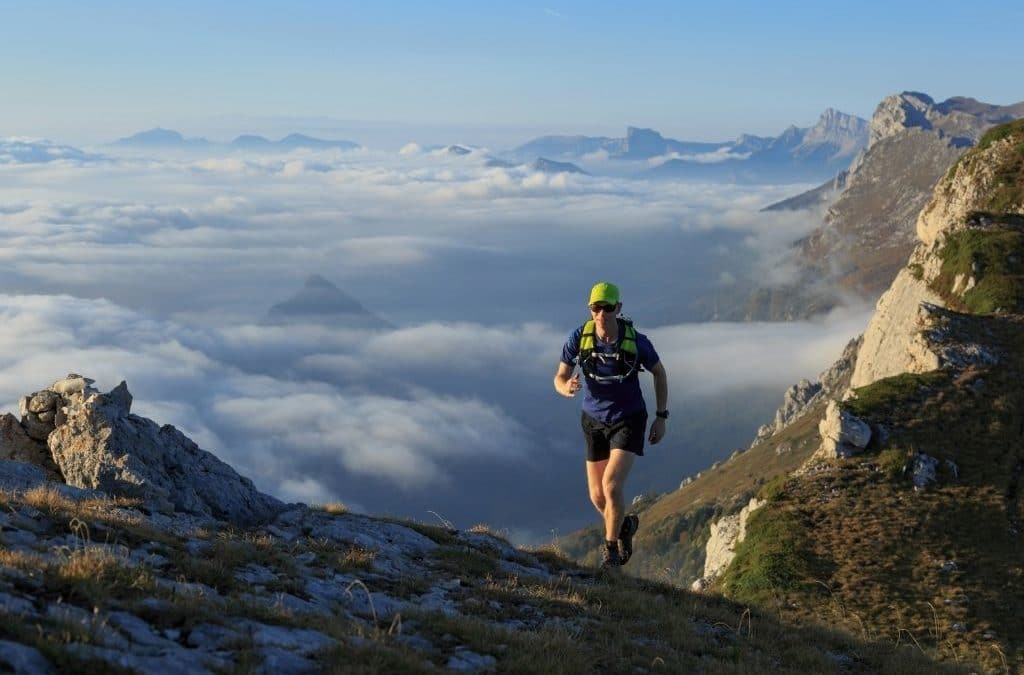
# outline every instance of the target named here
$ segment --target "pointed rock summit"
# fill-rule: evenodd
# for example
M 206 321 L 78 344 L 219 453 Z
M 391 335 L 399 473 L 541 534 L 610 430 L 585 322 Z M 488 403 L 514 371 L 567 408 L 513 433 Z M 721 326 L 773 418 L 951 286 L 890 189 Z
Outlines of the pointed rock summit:
M 541 157 L 530 165 L 530 168 L 535 171 L 545 173 L 569 173 L 585 175 L 589 175 L 588 173 L 573 163 L 555 161 Z
M 334 284 L 319 274 L 312 274 L 306 281 L 302 289 L 290 298 L 274 305 L 268 311 L 267 320 L 272 323 L 344 323 L 373 329 L 388 328 L 389 324 L 368 310 L 354 298 L 345 293 Z
M 268 521 L 285 507 L 280 501 L 257 491 L 250 480 L 240 475 L 210 452 L 204 450 L 172 425 L 162 425 L 130 412 L 133 398 L 124 381 L 105 395 L 92 386 L 93 380 L 74 373 L 42 390 L 23 397 L 20 404 L 21 420 L 8 413 L 0 417 L 0 459 L 32 464 L 42 469 L 43 476 L 79 489 L 100 491 L 109 495 L 141 499 L 146 509 L 165 513 L 180 512 L 201 518 L 210 518 L 244 526 Z

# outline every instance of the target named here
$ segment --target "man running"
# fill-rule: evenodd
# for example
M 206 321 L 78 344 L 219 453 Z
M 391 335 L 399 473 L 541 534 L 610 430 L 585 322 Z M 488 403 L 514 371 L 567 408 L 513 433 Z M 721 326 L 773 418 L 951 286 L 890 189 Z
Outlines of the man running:
M 581 422 L 587 448 L 586 474 L 591 501 L 603 517 L 606 543 L 602 550 L 602 568 L 624 565 L 632 555 L 632 538 L 639 525 L 638 515 L 625 515 L 624 484 L 636 457 L 643 455 L 647 416 L 646 406 L 639 384 L 639 372 L 645 368 L 655 377 L 656 417 L 647 436 L 653 446 L 665 437 L 668 390 L 666 372 L 653 346 L 646 336 L 636 331 L 631 322 L 619 316 L 622 307 L 618 288 L 609 282 L 599 282 L 592 288 L 588 304 L 593 319 L 575 330 L 566 341 L 554 380 L 555 391 L 564 396 L 573 397 L 583 386 L 579 373 L 573 374 L 578 364 L 586 383 Z

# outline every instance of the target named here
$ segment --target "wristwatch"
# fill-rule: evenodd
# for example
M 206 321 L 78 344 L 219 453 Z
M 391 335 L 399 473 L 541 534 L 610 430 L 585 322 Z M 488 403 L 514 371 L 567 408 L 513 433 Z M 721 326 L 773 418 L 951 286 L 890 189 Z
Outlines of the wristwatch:
M 663 411 L 657 411 L 656 413 L 656 417 L 659 418 L 664 419 L 668 419 L 669 417 L 669 413 L 668 409 Z

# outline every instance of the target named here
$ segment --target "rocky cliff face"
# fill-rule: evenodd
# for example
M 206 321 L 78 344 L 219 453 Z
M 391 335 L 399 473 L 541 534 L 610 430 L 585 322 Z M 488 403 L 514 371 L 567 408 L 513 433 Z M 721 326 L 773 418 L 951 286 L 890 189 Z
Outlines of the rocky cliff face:
M 844 294 L 872 300 L 887 289 L 915 245 L 914 226 L 919 212 L 925 206 L 936 183 L 967 147 L 973 145 L 989 127 L 1024 115 L 1024 103 L 1007 106 L 991 105 L 960 97 L 937 103 L 923 93 L 906 92 L 883 99 L 872 117 L 867 148 L 853 160 L 845 189 L 826 211 L 822 226 L 798 244 L 793 255 L 794 264 L 803 271 L 800 281 L 789 287 L 759 289 L 745 308 L 737 308 L 745 319 L 789 320 L 824 311 L 840 303 Z M 808 203 L 798 197 L 794 203 Z
M 1016 581 L 1024 510 L 1019 495 L 1024 474 L 1024 452 L 1020 440 L 1024 423 L 1024 396 L 1018 383 L 1024 374 L 1024 119 L 992 128 L 942 176 L 916 220 L 916 246 L 880 301 L 857 351 L 849 389 L 817 409 L 819 448 L 799 469 L 777 477 L 757 495 L 766 501 L 733 549 L 719 588 L 732 596 L 779 606 L 785 615 L 811 617 L 865 630 L 881 630 L 895 620 L 929 653 L 996 672 L 1024 668 L 1024 625 L 1009 608 L 1024 600 L 1024 589 Z M 929 122 L 929 109 L 908 105 L 887 112 L 895 119 Z M 714 522 L 712 532 L 737 529 L 731 519 Z M 908 132 L 878 138 L 869 152 Z M 707 559 L 724 560 L 719 547 L 707 550 Z
M 851 387 L 861 387 L 886 377 L 906 372 L 926 372 L 940 366 L 940 359 L 929 342 L 926 325 L 934 314 L 929 308 L 950 304 L 960 306 L 965 295 L 975 289 L 985 273 L 994 273 L 993 264 L 985 265 L 980 258 L 982 251 L 971 251 L 966 257 L 964 270 L 949 281 L 949 259 L 961 238 L 953 239 L 963 232 L 971 239 L 983 238 L 1012 225 L 1015 216 L 1024 211 L 1024 202 L 1002 196 L 1002 192 L 1014 193 L 1015 177 L 1006 186 L 1007 176 L 1014 176 L 1021 159 L 1016 133 L 1001 138 L 985 137 L 983 145 L 955 165 L 935 189 L 930 201 L 921 211 L 916 223 L 917 243 L 906 266 L 901 269 L 891 287 L 879 300 L 876 311 L 864 335 L 864 341 L 851 382 Z M 1015 307 L 1002 307 L 1001 311 L 1010 311 Z M 1005 266 L 1007 260 L 995 261 Z
M 214 518 L 240 526 L 268 521 L 285 506 L 273 497 L 259 493 L 249 481 L 170 425 L 161 426 L 150 420 L 130 413 L 132 398 L 125 382 L 104 395 L 92 387 L 93 380 L 73 373 L 44 389 L 23 397 L 20 403 L 21 421 L 9 413 L 0 417 L 0 458 L 36 464 L 51 478 L 79 489 L 96 490 L 112 496 L 139 499 L 146 508 L 163 513 L 184 513 L 198 517 Z

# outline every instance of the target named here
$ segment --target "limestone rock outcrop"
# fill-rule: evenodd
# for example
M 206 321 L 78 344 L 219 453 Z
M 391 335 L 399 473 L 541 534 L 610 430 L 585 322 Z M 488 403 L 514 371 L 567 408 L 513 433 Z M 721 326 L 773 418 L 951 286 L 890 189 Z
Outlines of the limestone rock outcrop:
M 735 557 L 737 545 L 745 539 L 747 522 L 750 515 L 766 503 L 754 497 L 736 514 L 724 517 L 710 525 L 710 536 L 706 548 L 705 565 L 702 579 L 697 580 L 691 585 L 691 589 L 699 592 L 709 588 L 713 582 L 729 565 Z
M 284 506 L 280 501 L 257 491 L 250 480 L 237 474 L 232 468 L 201 448 L 171 425 L 161 425 L 131 413 L 132 397 L 124 381 L 105 395 L 93 387 L 93 380 L 74 373 L 20 399 L 21 421 L 10 413 L 0 416 L 0 459 L 25 462 L 39 467 L 45 477 L 73 487 L 141 499 L 147 508 L 159 512 L 179 512 L 202 518 L 212 518 L 240 525 L 250 525 L 271 520 Z
M 840 398 L 846 389 L 863 339 L 859 337 L 848 342 L 840 358 L 818 376 L 818 380 L 813 383 L 805 379 L 793 385 L 785 392 L 782 406 L 777 410 L 773 422 L 760 427 L 751 447 L 758 445 L 780 432 L 799 419 L 821 401 Z
M 990 226 L 986 215 L 997 177 L 1006 165 L 1015 161 L 1017 151 L 1012 138 L 993 141 L 981 151 L 971 153 L 958 163 L 934 189 L 931 201 L 921 210 L 916 227 L 918 242 L 907 265 L 901 270 L 890 288 L 882 297 L 864 335 L 864 340 L 851 381 L 851 387 L 864 386 L 880 379 L 906 372 L 915 373 L 927 372 L 943 365 L 935 347 L 935 334 L 929 335 L 925 332 L 946 302 L 935 289 L 943 264 L 941 252 L 947 238 L 963 230 L 973 228 L 984 230 Z M 958 278 L 950 290 L 961 296 L 975 285 L 981 271 L 976 264 L 971 267 L 971 279 Z M 1024 203 L 1016 207 L 1024 211 Z
M 872 433 L 870 425 L 842 408 L 836 401 L 830 401 L 824 418 L 819 425 L 819 432 L 823 440 L 818 453 L 826 458 L 841 458 L 859 454 L 870 442 Z
M 123 381 L 107 394 L 91 393 L 80 402 L 65 407 L 66 420 L 48 436 L 48 446 L 68 485 L 98 490 L 114 495 L 140 498 L 157 510 L 181 512 L 246 525 L 267 521 L 284 506 L 276 499 L 258 492 L 250 480 L 239 475 L 229 466 L 201 448 L 171 425 L 161 426 L 151 420 L 130 413 L 132 397 Z
M 0 459 L 31 463 L 44 469 L 54 476 L 58 475 L 57 467 L 53 462 L 48 449 L 45 443 L 30 437 L 25 428 L 13 414 L 6 413 L 0 416 Z

